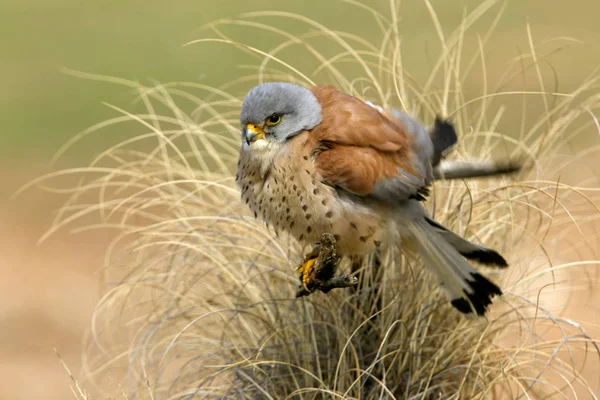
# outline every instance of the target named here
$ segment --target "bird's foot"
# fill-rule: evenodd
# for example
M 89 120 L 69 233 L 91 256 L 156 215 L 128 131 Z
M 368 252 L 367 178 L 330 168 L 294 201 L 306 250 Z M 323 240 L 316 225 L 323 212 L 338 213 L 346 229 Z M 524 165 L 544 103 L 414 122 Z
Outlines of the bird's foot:
M 355 276 L 345 275 L 334 277 L 335 270 L 339 263 L 339 259 L 336 254 L 335 249 L 335 240 L 332 234 L 325 233 L 321 237 L 319 244 L 310 253 L 306 255 L 304 260 L 297 270 L 300 274 L 300 285 L 295 297 L 306 296 L 317 290 L 326 293 L 335 288 L 340 288 L 354 286 L 359 282 Z
M 304 261 L 298 268 L 297 271 L 300 275 L 300 280 L 303 286 L 307 286 L 311 281 L 311 274 L 314 270 L 314 266 L 317 260 L 317 256 Z

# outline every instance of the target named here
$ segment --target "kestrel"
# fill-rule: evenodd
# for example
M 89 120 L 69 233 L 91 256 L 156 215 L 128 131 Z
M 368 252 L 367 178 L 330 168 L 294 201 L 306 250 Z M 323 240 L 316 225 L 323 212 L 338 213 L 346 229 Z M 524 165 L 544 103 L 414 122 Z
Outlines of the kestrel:
M 463 313 L 485 314 L 493 296 L 502 294 L 500 288 L 477 272 L 466 259 L 471 259 L 483 264 L 507 267 L 505 259 L 495 251 L 462 238 L 432 219 L 422 203 L 427 198 L 430 181 L 441 176 L 438 166 L 443 155 L 458 140 L 451 124 L 438 119 L 430 130 L 408 114 L 395 110 L 385 110 L 328 86 L 317 86 L 309 89 L 290 83 L 264 83 L 248 91 L 241 108 L 242 142 L 236 177 L 244 201 L 254 213 L 277 231 L 287 231 L 303 245 L 315 244 L 323 234 L 331 234 L 335 239 L 335 250 L 340 257 L 365 255 L 383 247 L 406 241 L 416 248 L 423 262 L 438 278 L 443 292 L 454 307 Z M 459 172 L 456 177 L 496 174 L 498 170 Z M 302 277 L 306 280 L 316 256 L 302 264 Z

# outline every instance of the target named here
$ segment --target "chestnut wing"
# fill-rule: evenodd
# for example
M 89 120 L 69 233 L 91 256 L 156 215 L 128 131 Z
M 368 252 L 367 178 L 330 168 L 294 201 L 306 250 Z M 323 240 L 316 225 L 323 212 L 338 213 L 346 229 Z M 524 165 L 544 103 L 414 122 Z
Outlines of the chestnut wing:
M 318 87 L 313 90 L 322 107 L 322 122 L 311 133 L 317 144 L 313 150 L 312 155 L 317 169 L 326 183 L 357 195 L 373 197 L 386 202 L 396 202 L 414 198 L 422 198 L 427 192 L 427 175 L 428 167 L 413 149 L 411 138 L 406 132 L 400 121 L 388 118 L 372 107 L 356 98 L 340 92 L 331 87 Z

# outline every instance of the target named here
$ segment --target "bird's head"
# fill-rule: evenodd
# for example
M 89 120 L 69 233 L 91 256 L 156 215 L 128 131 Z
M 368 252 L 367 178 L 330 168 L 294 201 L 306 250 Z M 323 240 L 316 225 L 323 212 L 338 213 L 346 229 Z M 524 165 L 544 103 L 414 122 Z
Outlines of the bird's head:
M 321 107 L 316 98 L 310 90 L 294 84 L 273 82 L 260 84 L 249 91 L 244 99 L 240 116 L 242 131 L 243 148 L 247 150 L 270 148 L 283 145 L 286 141 L 303 131 L 312 129 L 321 122 Z

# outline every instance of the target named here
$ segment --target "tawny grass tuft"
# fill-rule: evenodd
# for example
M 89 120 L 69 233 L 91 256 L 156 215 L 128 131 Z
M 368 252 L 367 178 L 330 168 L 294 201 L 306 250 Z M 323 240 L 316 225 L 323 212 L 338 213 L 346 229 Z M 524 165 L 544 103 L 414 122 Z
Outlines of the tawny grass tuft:
M 600 280 L 596 274 L 598 237 L 592 226 L 600 215 L 596 203 L 598 180 L 572 162 L 585 160 L 586 154 L 556 156 L 567 142 L 583 137 L 597 149 L 599 128 L 594 112 L 600 105 L 595 76 L 572 93 L 558 93 L 547 78 L 549 49 L 542 55 L 528 27 L 529 51 L 507 64 L 505 76 L 492 80 L 486 76 L 487 43 L 498 18 L 486 32 L 471 32 L 472 26 L 485 13 L 502 14 L 495 1 L 484 1 L 450 35 L 443 31 L 435 9 L 426 1 L 439 37 L 425 80 L 405 68 L 396 4 L 391 4 L 391 18 L 365 9 L 365 24 L 370 16 L 381 29 L 381 42 L 373 45 L 354 33 L 332 31 L 303 16 L 273 11 L 244 15 L 234 21 L 218 21 L 210 26 L 219 37 L 189 43 L 199 49 L 210 40 L 259 56 L 256 72 L 218 88 L 188 82 L 147 87 L 133 82 L 72 72 L 86 78 L 108 80 L 135 88 L 147 111 L 133 112 L 113 107 L 119 115 L 80 134 L 65 150 L 83 136 L 133 121 L 137 126 L 136 134 L 99 154 L 87 168 L 61 171 L 43 178 L 46 185 L 56 176 L 74 175 L 80 178 L 48 234 L 92 216 L 101 220 L 91 228 L 116 227 L 120 233 L 106 254 L 105 291 L 94 316 L 81 386 L 130 398 L 169 399 L 188 398 L 343 399 L 538 398 L 551 395 L 594 397 L 598 392 L 598 342 L 583 328 L 592 318 L 566 319 L 571 294 L 588 290 L 592 297 Z M 436 183 L 428 206 L 437 220 L 460 234 L 501 251 L 512 265 L 506 270 L 484 270 L 504 291 L 487 318 L 467 319 L 450 306 L 418 259 L 395 248 L 385 253 L 377 265 L 366 259 L 357 290 L 341 289 L 296 300 L 298 279 L 294 271 L 304 252 L 290 237 L 278 237 L 254 219 L 242 203 L 233 179 L 240 142 L 239 111 L 243 95 L 251 87 L 264 80 L 286 80 L 303 84 L 330 83 L 349 93 L 381 105 L 399 107 L 432 124 L 437 113 L 453 120 L 461 139 L 450 159 L 477 157 L 523 160 L 529 168 L 519 175 L 494 179 Z M 262 50 L 224 35 L 228 27 L 237 25 L 263 31 L 279 43 Z M 284 27 L 291 22 L 305 25 L 306 35 L 290 35 Z M 512 89 L 524 76 L 537 83 L 538 88 Z M 467 46 L 466 37 L 479 38 Z

